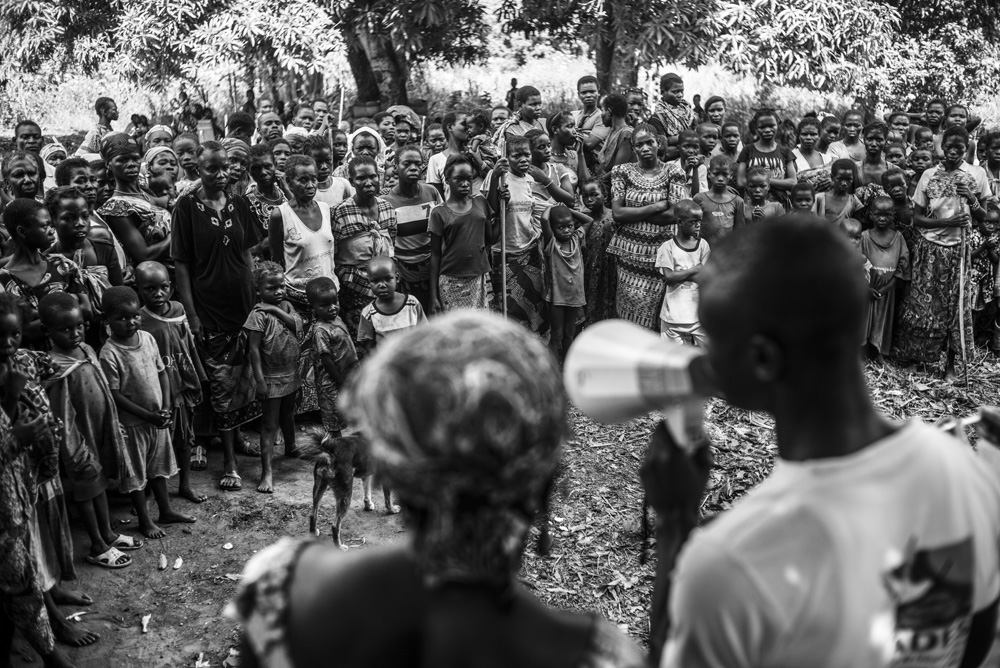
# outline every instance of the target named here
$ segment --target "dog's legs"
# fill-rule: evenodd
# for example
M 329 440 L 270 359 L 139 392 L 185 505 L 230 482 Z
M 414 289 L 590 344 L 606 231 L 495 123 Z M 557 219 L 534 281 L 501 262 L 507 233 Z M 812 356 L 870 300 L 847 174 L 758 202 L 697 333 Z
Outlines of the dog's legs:
M 329 473 L 329 464 L 322 461 L 315 463 L 314 470 L 313 507 L 309 519 L 309 532 L 318 537 L 320 535 L 317 526 L 317 521 L 318 509 L 322 499 L 329 485 L 328 475 Z
M 336 520 L 332 527 L 333 543 L 342 550 L 346 551 L 349 548 L 341 542 L 341 528 L 343 520 L 349 510 L 353 495 L 353 479 L 349 474 L 346 476 L 338 476 L 338 478 L 334 483 L 334 491 L 343 490 L 344 496 L 336 498 Z
M 387 514 L 397 514 L 401 511 L 400 506 L 392 503 L 391 490 L 388 486 L 382 485 L 385 504 Z
M 369 475 L 362 478 L 364 499 L 364 511 L 373 511 L 375 508 L 372 497 L 373 476 Z

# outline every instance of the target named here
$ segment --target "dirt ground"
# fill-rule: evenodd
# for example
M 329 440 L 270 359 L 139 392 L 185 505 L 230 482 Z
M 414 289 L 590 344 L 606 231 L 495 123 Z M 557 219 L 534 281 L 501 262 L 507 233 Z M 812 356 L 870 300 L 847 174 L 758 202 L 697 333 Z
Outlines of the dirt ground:
M 221 451 L 209 452 L 209 471 L 194 473 L 195 484 L 210 496 L 200 507 L 178 499 L 177 507 L 198 517 L 197 524 L 167 526 L 168 536 L 132 553 L 135 563 L 127 569 L 110 571 L 84 564 L 85 534 L 74 530 L 79 559 L 77 587 L 96 599 L 81 622 L 102 635 L 99 644 L 68 652 L 80 668 L 193 668 L 200 652 L 211 667 L 221 666 L 236 641 L 239 626 L 221 613 L 234 592 L 245 560 L 282 536 L 307 536 L 313 465 L 301 460 L 278 457 L 275 463 L 275 494 L 263 495 L 255 492 L 259 463 L 255 458 L 239 457 L 245 489 L 236 493 L 220 492 Z M 637 474 L 655 416 L 647 416 L 619 426 L 593 423 L 574 409 L 570 412 L 574 435 L 565 446 L 562 470 L 551 503 L 554 548 L 546 558 L 535 555 L 533 541 L 526 553 L 520 580 L 543 601 L 557 608 L 598 611 L 644 645 L 648 637 L 648 611 L 653 583 L 653 562 L 640 565 L 642 493 Z M 776 451 L 772 418 L 712 401 L 705 416 L 716 459 L 703 507 L 706 516 L 723 511 L 768 474 Z M 976 359 L 969 389 L 896 367 L 868 367 L 867 376 L 877 408 L 894 419 L 915 416 L 932 421 L 943 415 L 965 415 L 981 404 L 1000 404 L 1000 367 L 994 357 Z M 402 539 L 401 516 L 387 516 L 379 489 L 374 493 L 376 512 L 362 511 L 360 481 L 356 481 L 352 509 L 344 525 L 344 541 L 357 550 Z M 129 534 L 136 529 L 125 498 L 112 498 L 112 511 L 118 529 Z M 329 539 L 329 524 L 333 516 L 333 498 L 328 494 L 319 512 L 324 541 Z M 21 643 L 17 666 L 41 666 L 36 656 Z M 172 563 L 178 556 L 184 558 L 181 569 L 156 570 L 160 552 Z M 150 613 L 149 633 L 141 634 L 140 619 Z M 62 608 L 66 616 L 77 609 Z

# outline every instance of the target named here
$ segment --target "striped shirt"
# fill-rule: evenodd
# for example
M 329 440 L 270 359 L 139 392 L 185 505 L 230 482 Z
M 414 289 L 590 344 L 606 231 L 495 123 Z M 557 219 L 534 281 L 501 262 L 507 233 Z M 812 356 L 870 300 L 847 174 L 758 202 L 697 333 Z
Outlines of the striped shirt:
M 430 254 L 430 236 L 428 230 L 428 221 L 431 209 L 441 203 L 441 197 L 436 188 L 420 182 L 417 197 L 412 199 L 401 196 L 396 187 L 381 197 L 395 208 L 397 225 L 396 230 L 395 255 L 398 260 L 405 263 L 417 263 L 429 260 Z

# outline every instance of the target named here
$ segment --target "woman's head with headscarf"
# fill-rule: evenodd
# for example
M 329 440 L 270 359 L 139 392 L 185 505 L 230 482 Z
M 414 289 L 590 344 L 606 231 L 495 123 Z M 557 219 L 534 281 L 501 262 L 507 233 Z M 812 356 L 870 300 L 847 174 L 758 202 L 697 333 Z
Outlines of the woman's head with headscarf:
M 101 157 L 104 161 L 117 182 L 128 183 L 138 179 L 140 172 L 141 154 L 139 146 L 135 139 L 122 132 L 114 132 L 108 134 L 102 139 L 100 147 Z
M 173 181 L 177 180 L 179 169 L 177 156 L 173 149 L 167 146 L 160 145 L 149 149 L 145 154 L 143 158 L 143 168 L 148 175 L 152 177 L 167 173 L 171 174 Z
M 506 588 L 517 570 L 534 514 L 542 506 L 558 462 L 562 442 L 567 432 L 566 407 L 559 370 L 545 345 L 528 331 L 488 313 L 467 311 L 446 315 L 390 340 L 359 372 L 344 397 L 345 408 L 370 438 L 379 470 L 414 520 L 415 547 L 426 576 L 433 582 L 479 582 Z
M 249 181 L 248 171 L 250 159 L 250 147 L 241 139 L 231 137 L 221 140 L 222 147 L 226 150 L 229 160 L 230 184 L 236 188 L 231 193 L 241 195 L 245 194 Z
M 147 150 L 159 146 L 172 146 L 174 135 L 173 129 L 166 125 L 159 124 L 152 127 L 144 134 L 144 145 Z

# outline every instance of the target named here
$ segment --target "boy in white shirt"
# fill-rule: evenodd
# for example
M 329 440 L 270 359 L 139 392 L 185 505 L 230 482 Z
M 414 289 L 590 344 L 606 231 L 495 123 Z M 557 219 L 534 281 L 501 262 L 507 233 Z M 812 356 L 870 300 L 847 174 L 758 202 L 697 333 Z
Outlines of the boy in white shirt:
M 709 244 L 700 235 L 703 212 L 699 205 L 691 200 L 682 200 L 675 207 L 678 229 L 676 236 L 662 244 L 658 250 L 654 266 L 665 276 L 667 286 L 661 311 L 661 336 L 676 342 L 705 347 L 705 336 L 698 320 L 698 287 L 694 280 L 710 253 Z

